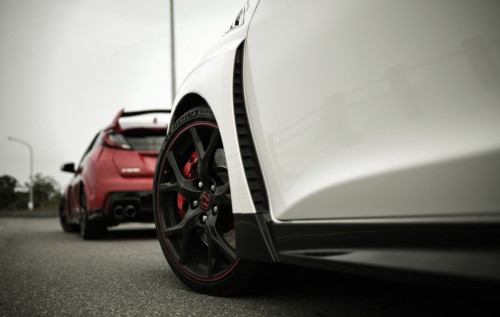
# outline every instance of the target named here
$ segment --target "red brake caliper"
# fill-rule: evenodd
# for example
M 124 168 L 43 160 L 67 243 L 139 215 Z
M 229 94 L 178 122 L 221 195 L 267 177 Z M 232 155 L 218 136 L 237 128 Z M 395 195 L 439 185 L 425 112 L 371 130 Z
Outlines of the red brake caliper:
M 189 159 L 184 166 L 182 172 L 183 176 L 190 180 L 194 179 L 197 175 L 196 168 L 197 162 L 198 160 L 197 151 L 193 152 Z M 179 213 L 182 219 L 183 218 L 184 218 L 187 211 L 187 205 L 186 198 L 180 193 L 178 193 L 177 200 L 177 205 Z

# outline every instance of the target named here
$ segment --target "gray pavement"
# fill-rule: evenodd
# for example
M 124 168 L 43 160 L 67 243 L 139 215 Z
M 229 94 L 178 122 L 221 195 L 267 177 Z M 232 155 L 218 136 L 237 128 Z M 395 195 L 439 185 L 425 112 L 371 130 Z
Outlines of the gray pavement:
M 263 285 L 262 291 L 245 297 L 227 298 L 212 297 L 195 293 L 184 286 L 168 267 L 155 236 L 154 227 L 136 225 L 119 227 L 110 231 L 106 239 L 94 241 L 84 241 L 76 234 L 63 233 L 56 217 L 45 218 L 0 218 L 0 316 L 460 316 L 500 316 L 500 311 L 494 302 L 464 295 L 409 285 L 389 283 L 377 280 L 363 279 L 312 270 L 300 269 L 293 273 L 285 283 L 274 285 Z

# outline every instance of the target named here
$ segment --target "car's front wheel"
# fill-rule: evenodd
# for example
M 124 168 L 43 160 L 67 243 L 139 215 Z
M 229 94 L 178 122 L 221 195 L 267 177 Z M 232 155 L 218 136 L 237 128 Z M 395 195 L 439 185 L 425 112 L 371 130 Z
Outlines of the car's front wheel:
M 234 224 L 228 174 L 224 150 L 218 126 L 211 111 L 204 107 L 197 107 L 180 117 L 173 125 L 162 147 L 157 163 L 154 182 L 154 204 L 155 222 L 162 250 L 173 271 L 186 284 L 197 291 L 214 295 L 231 295 L 251 288 L 256 281 L 260 267 L 259 263 L 242 260 L 237 256 Z

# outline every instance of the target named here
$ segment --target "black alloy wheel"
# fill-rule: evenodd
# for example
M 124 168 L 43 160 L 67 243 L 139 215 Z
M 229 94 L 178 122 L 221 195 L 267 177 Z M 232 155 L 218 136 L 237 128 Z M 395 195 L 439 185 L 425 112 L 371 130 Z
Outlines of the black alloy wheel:
M 65 215 L 64 210 L 65 206 L 65 202 L 63 199 L 60 204 L 59 211 L 59 218 L 61 226 L 64 232 L 76 232 L 80 231 L 78 225 L 74 224 L 68 222 L 68 217 Z
M 257 263 L 241 260 L 237 254 L 228 172 L 223 146 L 218 125 L 209 109 L 205 107 L 197 107 L 184 114 L 173 124 L 161 149 L 156 166 L 154 184 L 154 209 L 156 229 L 163 252 L 172 269 L 181 280 L 196 291 L 214 295 L 228 295 L 238 293 L 251 287 L 259 267 Z
M 107 230 L 107 226 L 102 222 L 98 220 L 90 220 L 88 215 L 87 202 L 85 195 L 85 191 L 82 186 L 80 197 L 80 234 L 83 239 L 96 239 L 101 238 L 105 236 Z

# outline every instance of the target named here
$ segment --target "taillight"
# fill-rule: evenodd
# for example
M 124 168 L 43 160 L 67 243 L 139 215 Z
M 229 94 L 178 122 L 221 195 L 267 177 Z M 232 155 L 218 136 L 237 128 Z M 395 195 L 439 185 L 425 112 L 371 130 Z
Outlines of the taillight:
M 111 129 L 106 131 L 105 132 L 103 139 L 103 145 L 114 148 L 117 148 L 130 150 L 132 148 L 131 147 L 127 142 L 123 135 L 118 133 L 113 133 L 115 132 Z

